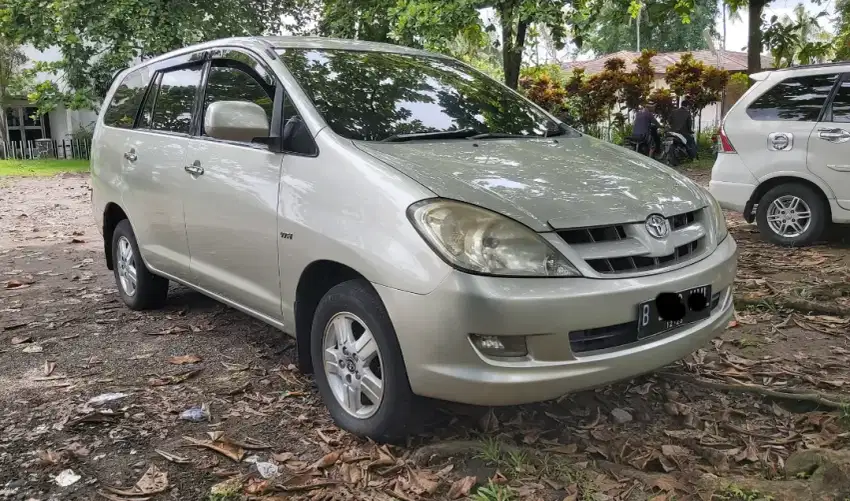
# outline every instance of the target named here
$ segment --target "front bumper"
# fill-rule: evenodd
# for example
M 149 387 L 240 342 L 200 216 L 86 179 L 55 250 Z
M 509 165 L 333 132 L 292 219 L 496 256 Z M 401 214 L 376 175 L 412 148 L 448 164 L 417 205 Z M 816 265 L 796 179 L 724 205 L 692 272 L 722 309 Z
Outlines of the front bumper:
M 687 356 L 723 330 L 732 316 L 732 289 L 736 268 L 737 246 L 730 235 L 707 257 L 689 266 L 662 274 L 624 279 L 553 278 L 507 278 L 476 276 L 454 271 L 430 294 L 418 295 L 375 284 L 389 313 L 399 340 L 412 390 L 422 396 L 477 405 L 510 405 L 554 399 L 567 393 L 594 387 L 646 373 Z M 708 284 L 720 295 L 720 300 L 708 319 L 655 336 L 613 348 L 574 354 L 570 347 L 569 332 L 637 321 L 637 305 L 664 292 L 676 292 Z M 526 335 L 529 355 L 521 359 L 496 359 L 480 354 L 469 341 L 469 334 L 509 336 Z

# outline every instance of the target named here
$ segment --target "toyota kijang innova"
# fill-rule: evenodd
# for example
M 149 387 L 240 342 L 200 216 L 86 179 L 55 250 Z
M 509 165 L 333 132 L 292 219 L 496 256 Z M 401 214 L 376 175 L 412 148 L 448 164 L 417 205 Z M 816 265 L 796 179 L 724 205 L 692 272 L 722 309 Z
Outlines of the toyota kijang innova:
M 706 190 L 653 160 L 572 130 L 508 88 L 452 58 L 391 45 L 313 38 L 244 38 L 209 42 L 160 56 L 117 74 L 95 128 L 92 159 L 93 211 L 103 234 L 107 266 L 114 271 L 121 298 L 133 310 L 163 306 L 170 281 L 184 284 L 295 336 L 300 368 L 313 373 L 321 395 L 339 427 L 377 440 L 404 435 L 417 419 L 417 404 L 427 397 L 480 405 L 506 405 L 540 401 L 638 375 L 685 357 L 723 329 L 733 311 L 731 290 L 736 268 L 736 244 L 728 234 L 722 211 Z

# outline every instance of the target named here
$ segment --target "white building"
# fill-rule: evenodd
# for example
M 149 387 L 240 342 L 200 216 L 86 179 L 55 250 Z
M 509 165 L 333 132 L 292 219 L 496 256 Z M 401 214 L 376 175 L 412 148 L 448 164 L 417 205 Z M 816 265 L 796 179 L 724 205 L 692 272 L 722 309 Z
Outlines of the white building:
M 26 99 L 13 100 L 11 105 L 6 111 L 9 130 L 6 140 L 9 144 L 22 144 L 25 150 L 30 142 L 34 142 L 39 139 L 50 139 L 57 140 L 70 139 L 74 133 L 82 128 L 91 129 L 97 117 L 96 113 L 92 110 L 70 110 L 61 105 L 55 110 L 43 116 L 34 116 L 37 108 L 30 105 Z M 30 46 L 22 46 L 23 51 L 30 63 L 34 61 L 57 61 L 62 57 L 57 49 L 51 48 L 41 52 Z M 56 75 L 41 74 L 37 80 L 56 79 Z

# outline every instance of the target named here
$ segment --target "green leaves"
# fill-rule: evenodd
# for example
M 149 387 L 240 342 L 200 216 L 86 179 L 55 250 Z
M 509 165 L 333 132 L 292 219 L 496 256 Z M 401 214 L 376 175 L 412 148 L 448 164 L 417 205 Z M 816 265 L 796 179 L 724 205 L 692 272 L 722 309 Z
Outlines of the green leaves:
M 18 0 L 0 5 L 0 31 L 17 43 L 28 43 L 39 49 L 58 47 L 64 58 L 49 69 L 57 85 L 34 86 L 31 95 L 36 101 L 48 107 L 64 104 L 70 107 L 96 107 L 106 92 L 114 74 L 136 61 L 149 58 L 177 48 L 207 40 L 231 36 L 258 35 L 280 31 L 284 14 L 292 15 L 297 24 L 307 10 L 300 4 L 307 0 L 223 0 L 212 2 L 197 0 Z

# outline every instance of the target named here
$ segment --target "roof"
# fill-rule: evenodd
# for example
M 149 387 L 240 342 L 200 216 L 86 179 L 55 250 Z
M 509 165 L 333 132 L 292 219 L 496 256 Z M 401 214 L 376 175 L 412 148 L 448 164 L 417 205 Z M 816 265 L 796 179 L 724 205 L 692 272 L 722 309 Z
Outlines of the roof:
M 388 52 L 415 55 L 441 56 L 439 54 L 433 53 L 394 44 L 345 39 L 319 37 L 297 36 L 266 36 L 257 38 L 266 42 L 277 48 L 297 48 L 320 49 L 329 49 L 363 51 Z
M 225 46 L 253 48 L 257 49 L 258 44 L 266 49 L 297 48 L 329 49 L 378 52 L 387 52 L 412 55 L 421 55 L 435 57 L 449 57 L 440 54 L 392 44 L 354 40 L 303 36 L 259 36 L 257 37 L 234 37 L 209 41 L 189 46 L 148 59 L 137 65 L 133 65 L 130 69 L 150 65 L 177 55 Z
M 603 71 L 606 62 L 613 58 L 622 58 L 626 63 L 626 71 L 634 69 L 633 60 L 639 56 L 640 52 L 626 51 L 615 52 L 596 59 L 585 61 L 575 61 L 561 64 L 566 71 L 571 71 L 576 68 L 584 68 L 586 74 L 591 75 Z M 659 53 L 651 59 L 657 74 L 665 74 L 667 67 L 680 61 L 684 54 L 691 53 L 695 59 L 709 65 L 718 66 L 718 57 L 709 50 Z M 720 50 L 721 68 L 732 72 L 747 70 L 747 54 L 743 52 Z M 772 68 L 772 58 L 762 55 L 762 68 Z

